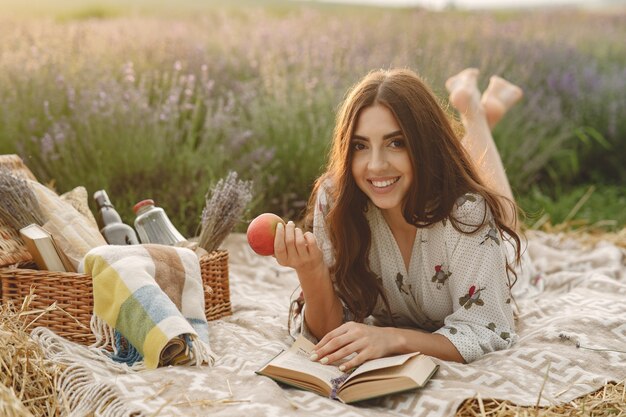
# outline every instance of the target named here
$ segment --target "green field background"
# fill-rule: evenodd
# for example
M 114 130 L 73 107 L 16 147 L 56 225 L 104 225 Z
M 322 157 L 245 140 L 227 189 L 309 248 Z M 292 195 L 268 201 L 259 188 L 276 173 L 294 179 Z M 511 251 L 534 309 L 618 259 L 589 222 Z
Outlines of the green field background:
M 441 11 L 326 5 L 303 2 L 271 1 L 217 1 L 184 0 L 175 2 L 139 0 L 101 2 L 4 0 L 0 20 L 0 153 L 19 153 L 40 180 L 64 192 L 82 184 L 90 193 L 105 188 L 126 222 L 133 223 L 132 204 L 152 197 L 186 236 L 196 232 L 207 190 L 231 170 L 254 182 L 254 200 L 236 230 L 244 230 L 249 219 L 266 210 L 291 219 L 299 218 L 313 182 L 323 168 L 337 108 L 348 88 L 372 68 L 411 67 L 430 83 L 444 107 L 448 106 L 444 80 L 467 66 L 481 68 L 480 87 L 485 89 L 489 76 L 496 73 L 522 86 L 526 97 L 497 125 L 494 134 L 519 204 L 527 213 L 528 228 L 567 221 L 573 226 L 620 229 L 626 224 L 626 48 L 626 11 L 558 9 L 514 11 Z

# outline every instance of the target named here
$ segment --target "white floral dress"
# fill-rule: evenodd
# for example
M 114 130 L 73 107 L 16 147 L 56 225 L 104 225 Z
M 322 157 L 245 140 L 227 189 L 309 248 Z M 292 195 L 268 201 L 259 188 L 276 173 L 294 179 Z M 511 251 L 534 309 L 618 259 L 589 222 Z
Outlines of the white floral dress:
M 416 328 L 444 335 L 453 343 L 466 362 L 474 361 L 488 352 L 509 348 L 517 339 L 514 323 L 512 303 L 506 271 L 506 260 L 512 244 L 503 241 L 501 235 L 490 220 L 491 214 L 482 197 L 474 194 L 467 194 L 457 200 L 453 215 L 461 223 L 475 225 L 482 223 L 485 214 L 488 222 L 476 232 L 471 234 L 460 233 L 448 219 L 426 228 L 418 228 L 411 254 L 408 272 L 398 246 L 380 210 L 370 202 L 366 215 L 371 231 L 371 246 L 369 256 L 369 266 L 382 282 L 395 325 L 399 327 Z M 326 229 L 324 216 L 328 211 L 328 202 L 324 190 L 319 190 L 314 217 L 314 233 L 328 266 L 334 263 L 333 252 Z M 383 302 L 380 298 L 372 314 L 375 325 L 387 326 L 392 324 Z M 530 282 L 530 263 L 525 259 L 518 273 L 518 282 Z M 307 337 L 314 339 L 304 324 L 303 315 L 301 330 Z M 343 320 L 351 320 L 351 314 L 345 308 Z M 476 227 L 467 227 L 468 232 Z

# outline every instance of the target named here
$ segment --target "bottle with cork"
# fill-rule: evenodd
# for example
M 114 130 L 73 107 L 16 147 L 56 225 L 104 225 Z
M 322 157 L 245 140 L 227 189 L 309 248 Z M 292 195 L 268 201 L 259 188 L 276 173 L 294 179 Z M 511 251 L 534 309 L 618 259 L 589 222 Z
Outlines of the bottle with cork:
M 129 245 L 140 244 L 137 235 L 131 226 L 124 223 L 112 204 L 105 190 L 100 190 L 95 192 L 93 197 L 98 208 L 97 222 L 101 232 L 108 244 L 115 245 Z
M 147 199 L 139 202 L 132 208 L 137 216 L 134 223 L 137 232 L 142 243 L 151 243 L 169 245 L 174 245 L 179 242 L 186 240 L 182 234 L 176 229 L 163 209 L 155 206 L 153 199 Z

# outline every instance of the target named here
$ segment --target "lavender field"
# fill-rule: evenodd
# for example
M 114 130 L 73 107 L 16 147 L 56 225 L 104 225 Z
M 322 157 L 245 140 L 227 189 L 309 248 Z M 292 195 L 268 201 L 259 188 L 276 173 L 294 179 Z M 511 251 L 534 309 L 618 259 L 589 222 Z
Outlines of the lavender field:
M 128 223 L 133 220 L 132 205 L 140 199 L 151 198 L 167 210 L 175 224 L 188 235 L 195 233 L 207 189 L 233 169 L 243 178 L 254 180 L 255 198 L 247 218 L 267 210 L 296 219 L 323 164 L 334 121 L 334 112 L 348 87 L 371 69 L 405 65 L 423 74 L 446 105 L 445 79 L 467 65 L 481 68 L 481 88 L 495 72 L 523 86 L 526 98 L 498 125 L 494 134 L 521 206 L 537 216 L 528 220 L 530 226 L 546 212 L 552 222 L 577 218 L 617 220 L 609 225 L 622 228 L 626 219 L 618 208 L 626 206 L 626 169 L 623 163 L 626 147 L 626 12 L 539 11 L 525 12 L 435 12 L 348 7 L 320 7 L 283 3 L 264 7 L 221 8 L 213 6 L 190 13 L 166 14 L 118 14 L 99 9 L 56 17 L 0 17 L 0 153 L 19 153 L 42 182 L 52 182 L 60 193 L 82 184 L 91 192 L 104 187 Z M 574 214 L 571 210 L 593 183 L 595 201 Z

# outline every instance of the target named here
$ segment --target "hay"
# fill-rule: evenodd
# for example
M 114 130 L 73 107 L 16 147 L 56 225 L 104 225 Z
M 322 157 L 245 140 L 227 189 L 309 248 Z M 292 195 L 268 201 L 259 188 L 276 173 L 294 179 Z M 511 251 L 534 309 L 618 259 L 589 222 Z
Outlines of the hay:
M 626 226 L 618 231 L 607 231 L 606 227 L 610 227 L 615 226 L 613 221 L 601 222 L 590 224 L 582 219 L 577 221 L 571 221 L 554 225 L 549 222 L 544 223 L 539 227 L 535 229 L 555 236 L 561 240 L 573 239 L 588 247 L 592 247 L 601 242 L 606 242 L 622 248 L 626 248 Z M 533 230 L 528 231 L 532 234 Z
M 562 233 L 563 239 L 572 238 L 582 243 L 583 245 L 591 247 L 601 242 L 607 242 L 619 247 L 626 249 L 626 228 L 625 228 L 618 232 L 605 232 L 594 230 L 577 229 L 568 231 Z
M 625 380 L 618 383 L 611 382 L 595 392 L 576 399 L 564 405 L 555 405 L 548 407 L 521 407 L 507 401 L 483 400 L 479 397 L 466 400 L 457 411 L 456 416 L 461 417 L 487 416 L 500 417 L 532 417 L 541 416 L 545 417 L 570 416 L 626 416 L 626 393 Z
M 56 378 L 62 372 L 63 368 L 46 359 L 42 348 L 32 339 L 28 333 L 35 319 L 47 311 L 29 311 L 29 305 L 34 296 L 32 292 L 24 301 L 20 308 L 16 309 L 11 303 L 0 306 L 0 416 L 53 416 L 60 415 L 60 410 L 56 388 Z
M 16 396 L 12 388 L 4 385 L 0 385 L 0 415 L 6 417 L 33 417 L 33 415 Z

